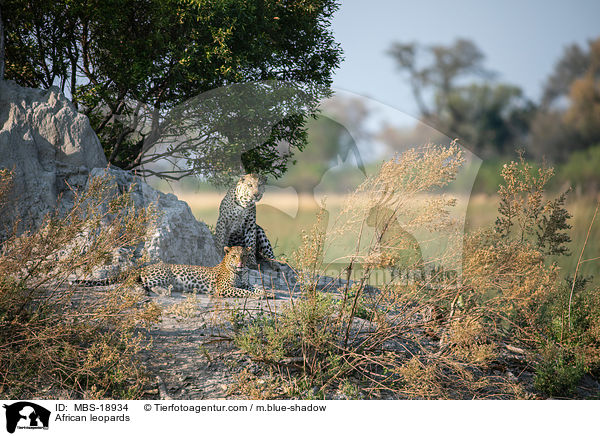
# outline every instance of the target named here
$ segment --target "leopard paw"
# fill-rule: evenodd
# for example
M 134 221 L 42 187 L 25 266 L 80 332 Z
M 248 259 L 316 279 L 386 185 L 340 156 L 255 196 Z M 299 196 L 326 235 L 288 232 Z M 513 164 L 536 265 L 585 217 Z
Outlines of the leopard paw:
M 276 294 L 275 292 L 271 291 L 269 291 L 260 286 L 256 285 L 254 287 L 253 297 L 261 299 L 266 298 L 275 298 Z
M 282 270 L 282 269 L 278 261 L 274 260 L 270 260 L 269 262 L 270 268 L 277 272 L 281 272 Z
M 153 286 L 155 287 L 150 288 L 151 292 L 152 292 L 158 295 L 165 296 L 170 296 L 172 295 L 173 285 L 169 285 L 168 289 L 163 287 L 157 286 Z

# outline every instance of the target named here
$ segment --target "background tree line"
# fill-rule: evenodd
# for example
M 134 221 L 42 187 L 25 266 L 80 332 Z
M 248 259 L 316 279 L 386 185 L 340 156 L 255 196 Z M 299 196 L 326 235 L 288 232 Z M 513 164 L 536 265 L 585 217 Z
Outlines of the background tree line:
M 459 39 L 448 45 L 422 45 L 414 42 L 392 44 L 387 53 L 396 61 L 400 76 L 410 87 L 419 112 L 420 123 L 411 128 L 386 125 L 374 129 L 368 122 L 371 110 L 360 100 L 339 98 L 322 105 L 321 117 L 309 121 L 309 147 L 296 157 L 300 165 L 291 168 L 277 184 L 295 187 L 299 192 L 312 193 L 317 185 L 326 190 L 343 192 L 350 186 L 356 186 L 362 179 L 362 173 L 351 168 L 337 169 L 334 180 L 322 178 L 326 171 L 338 165 L 338 158 L 344 161 L 356 147 L 355 139 L 349 135 L 346 127 L 351 126 L 364 138 L 385 144 L 391 154 L 409 147 L 456 138 L 467 148 L 484 160 L 474 187 L 475 192 L 496 193 L 501 180 L 501 170 L 504 163 L 515 158 L 517 150 L 522 150 L 533 164 L 545 161 L 555 166 L 557 175 L 549 185 L 549 189 L 558 190 L 568 185 L 576 187 L 578 191 L 596 192 L 600 187 L 600 63 L 600 37 L 583 47 L 576 44 L 567 47 L 543 85 L 542 96 L 537 103 L 528 98 L 519 86 L 499 81 L 496 73 L 486 67 L 484 54 L 474 42 L 466 39 Z M 342 125 L 328 117 L 334 113 Z
M 395 60 L 400 73 L 409 83 L 423 121 L 433 126 L 448 136 L 460 138 L 467 147 L 480 156 L 486 158 L 510 154 L 517 148 L 524 148 L 531 157 L 538 159 L 544 158 L 554 162 L 564 162 L 572 152 L 589 148 L 600 144 L 600 37 L 584 47 L 574 44 L 566 48 L 544 85 L 541 101 L 537 103 L 526 98 L 522 90 L 517 86 L 495 80 L 496 74 L 485 67 L 485 56 L 475 43 L 466 39 L 459 39 L 448 45 L 434 45 L 424 46 L 417 43 L 393 43 L 387 53 Z
M 197 0 L 0 0 L 6 47 L 5 77 L 25 86 L 46 88 L 56 85 L 70 97 L 79 110 L 88 116 L 111 164 L 144 175 L 156 174 L 169 180 L 200 173 L 216 181 L 224 181 L 236 171 L 258 171 L 279 177 L 286 171 L 295 152 L 303 150 L 309 141 L 306 121 L 315 116 L 317 103 L 331 93 L 332 74 L 343 55 L 331 32 L 331 18 L 338 6 L 334 0 L 280 1 Z M 566 48 L 545 84 L 540 102 L 530 101 L 519 86 L 499 81 L 495 73 L 486 67 L 484 53 L 469 39 L 458 39 L 450 44 L 423 45 L 415 42 L 394 42 L 388 49 L 402 77 L 410 85 L 422 121 L 465 145 L 488 162 L 514 154 L 514 149 L 525 148 L 528 157 L 560 164 L 598 162 L 600 138 L 600 38 L 582 47 L 575 44 Z M 314 151 L 303 160 L 329 165 L 348 150 L 348 136 L 340 125 L 312 120 Z M 392 127 L 377 133 L 377 139 L 391 146 L 408 135 L 418 141 L 418 132 L 399 132 Z M 292 86 L 253 86 L 259 82 L 292 84 Z M 177 137 L 180 131 L 192 132 L 185 138 Z M 168 168 L 157 163 L 166 160 L 173 164 Z M 578 176 L 572 168 L 563 171 Z M 348 105 L 349 114 L 357 104 Z

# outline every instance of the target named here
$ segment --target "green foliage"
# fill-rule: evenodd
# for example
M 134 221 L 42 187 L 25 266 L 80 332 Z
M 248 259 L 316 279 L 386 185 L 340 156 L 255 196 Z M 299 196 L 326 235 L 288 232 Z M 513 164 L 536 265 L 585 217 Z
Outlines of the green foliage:
M 297 301 L 292 305 L 286 307 L 282 314 L 276 319 L 266 316 L 260 316 L 253 320 L 240 331 L 235 340 L 238 346 L 257 360 L 276 364 L 281 362 L 285 359 L 292 359 L 299 358 L 308 364 L 307 370 L 312 374 L 316 374 L 320 371 L 323 360 L 333 349 L 332 342 L 334 335 L 333 325 L 330 318 L 334 312 L 335 306 L 332 300 L 321 294 L 312 294 L 312 296 Z
M 577 277 L 573 287 L 573 278 L 569 276 L 564 279 L 554 296 L 541 306 L 541 318 L 546 328 L 546 332 L 553 340 L 565 345 L 578 347 L 582 350 L 586 347 L 600 345 L 600 297 L 597 291 L 591 284 L 591 277 Z M 571 290 L 573 294 L 571 304 L 571 319 L 568 318 Z M 588 362 L 592 363 L 598 357 L 588 355 Z
M 337 157 L 347 155 L 347 150 L 343 150 L 345 143 L 352 141 L 348 131 L 340 124 L 324 116 L 308 121 L 308 144 L 303 153 L 296 157 L 295 165 L 288 170 L 283 178 L 276 183 L 280 186 L 292 186 L 300 193 L 312 194 L 321 181 L 323 176 L 329 169 L 337 164 Z
M 556 199 L 545 201 L 543 197 L 546 185 L 554 173 L 554 169 L 542 167 L 535 172 L 531 166 L 521 155 L 520 162 L 511 162 L 503 166 L 502 175 L 504 183 L 500 185 L 498 192 L 500 203 L 498 210 L 499 214 L 495 224 L 495 230 L 502 238 L 515 239 L 522 243 L 526 241 L 535 240 L 535 245 L 547 255 L 559 255 L 568 253 L 568 249 L 564 244 L 570 242 L 570 237 L 564 231 L 571 228 L 567 221 L 571 216 L 564 207 L 566 193 L 559 195 Z
M 600 174 L 597 169 L 600 168 L 600 145 L 595 145 L 586 149 L 574 151 L 563 156 L 562 163 L 554 164 L 556 171 L 546 186 L 548 192 L 557 192 L 565 189 L 565 186 L 570 186 L 576 193 L 585 194 L 592 194 L 600 190 Z M 503 181 L 502 172 L 504 164 L 510 162 L 510 158 L 499 158 L 484 159 L 478 172 L 472 191 L 476 193 L 484 193 L 490 195 L 496 194 Z M 536 161 L 527 158 L 527 162 L 534 170 L 538 170 L 540 166 Z
M 434 229 L 450 229 L 447 211 L 454 203 L 450 198 L 429 193 L 454 179 L 463 162 L 459 148 L 454 144 L 447 148 L 431 146 L 418 150 L 410 150 L 382 164 L 377 173 L 371 176 L 348 198 L 334 229 L 324 237 L 325 231 L 317 222 L 310 231 L 303 235 L 303 244 L 294 255 L 301 296 L 286 306 L 281 313 L 265 319 L 260 317 L 239 330 L 235 340 L 237 345 L 257 360 L 268 363 L 271 370 L 288 377 L 283 383 L 294 387 L 287 391 L 302 398 L 351 398 L 374 397 L 384 392 L 403 398 L 438 398 L 479 396 L 486 381 L 481 379 L 474 380 L 479 369 L 464 371 L 465 365 L 484 366 L 497 355 L 480 315 L 460 313 L 461 322 L 436 322 L 450 312 L 435 309 L 457 299 L 453 281 L 446 283 L 388 283 L 375 290 L 366 286 L 372 271 L 389 265 L 389 241 L 382 245 L 382 236 L 369 238 L 360 232 L 368 225 L 370 211 L 385 210 L 381 217 L 383 227 L 388 227 L 401 213 L 406 219 L 404 226 L 419 225 Z M 346 268 L 340 270 L 342 278 L 352 277 L 354 283 L 324 285 L 322 253 L 340 241 L 341 235 L 350 237 L 355 245 Z M 423 329 L 438 330 L 433 334 L 444 337 L 444 346 L 439 348 L 423 336 Z M 431 195 L 428 204 L 419 203 L 413 214 L 408 213 L 413 197 Z M 461 393 L 449 393 L 449 380 L 461 385 Z M 467 304 L 455 304 L 465 312 Z M 359 245 L 361 237 L 365 238 L 365 244 Z M 424 292 L 430 285 L 430 294 Z
M 540 307 L 556 297 L 558 270 L 555 264 L 550 262 L 549 256 L 564 255 L 568 253 L 566 245 L 571 240 L 565 231 L 571 227 L 567 222 L 571 215 L 564 209 L 565 193 L 550 201 L 544 198 L 545 188 L 553 173 L 553 168 L 542 167 L 535 169 L 521 157 L 520 161 L 504 164 L 502 170 L 503 181 L 498 191 L 499 198 L 498 215 L 493 232 L 486 231 L 468 236 L 465 244 L 464 280 L 477 296 L 478 304 L 483 305 L 491 320 L 497 316 L 510 319 L 512 326 L 532 334 L 532 330 L 544 329 L 547 321 L 540 317 Z
M 566 183 L 574 187 L 577 191 L 591 193 L 597 192 L 600 188 L 600 171 L 597 170 L 600 168 L 600 144 L 584 150 L 573 152 L 563 164 L 558 165 L 557 172 L 558 182 L 564 184 Z
M 86 2 L 69 0 L 6 0 L 3 7 L 6 30 L 6 77 L 26 86 L 48 88 L 54 84 L 71 93 L 74 102 L 89 118 L 100 139 L 110 163 L 125 169 L 139 169 L 148 150 L 149 128 L 160 124 L 172 108 L 204 92 L 232 84 L 274 80 L 289 83 L 300 83 L 315 101 L 329 94 L 332 71 L 340 63 L 341 51 L 329 28 L 331 18 L 338 5 L 332 0 L 314 0 L 299 2 L 222 0 L 214 1 L 192 0 L 94 0 Z M 273 169 L 274 143 L 283 136 L 293 149 L 301 149 L 305 142 L 304 116 L 314 112 L 312 105 L 300 114 L 291 114 L 275 125 L 273 134 L 241 157 L 246 169 L 279 174 L 285 169 L 285 160 Z
M 573 396 L 583 374 L 598 366 L 599 323 L 600 316 L 597 289 L 593 289 L 590 278 L 568 277 L 560 284 L 553 257 L 568 254 L 567 245 L 571 241 L 566 232 L 572 227 L 566 222 L 572 217 L 565 209 L 566 192 L 551 200 L 544 200 L 545 187 L 553 174 L 552 168 L 541 167 L 536 169 L 521 157 L 520 161 L 504 164 L 502 172 L 503 181 L 498 193 L 500 198 L 499 213 L 494 232 L 468 238 L 465 259 L 465 282 L 481 297 L 478 304 L 492 322 L 488 326 L 501 336 L 508 334 L 512 340 L 526 338 L 543 345 L 543 357 L 536 367 L 535 386 L 542 395 L 567 397 Z M 500 319 L 511 320 L 506 323 Z
M 229 185 L 244 172 L 268 172 L 278 176 L 286 169 L 286 162 L 292 153 L 293 145 L 286 151 L 278 145 L 284 140 L 301 148 L 307 133 L 301 128 L 305 114 L 316 108 L 315 95 L 303 85 L 276 81 L 256 82 L 230 85 L 207 92 L 187 100 L 171 109 L 163 122 L 146 136 L 148 151 L 140 161 L 140 165 L 172 163 L 175 170 L 162 177 L 177 178 L 187 174 L 202 174 L 218 184 Z M 188 167 L 179 168 L 184 161 Z M 151 173 L 150 169 L 144 170 Z
M 393 43 L 388 53 L 398 64 L 400 70 L 408 74 L 413 93 L 421 113 L 426 119 L 435 114 L 441 114 L 447 102 L 447 97 L 461 76 L 477 75 L 484 76 L 489 74 L 483 67 L 484 55 L 472 41 L 463 39 L 458 39 L 448 46 L 436 45 L 422 47 L 415 43 Z M 427 104 L 422 96 L 423 90 L 429 87 L 433 88 L 435 97 L 433 105 Z M 430 56 L 431 61 L 429 65 L 422 66 L 420 58 L 424 53 Z
M 503 166 L 509 159 L 491 158 L 483 161 L 480 167 L 474 182 L 472 190 L 473 193 L 484 193 L 490 195 L 496 194 L 503 180 L 501 173 Z
M 494 75 L 483 67 L 485 56 L 471 40 L 458 39 L 449 45 L 433 45 L 423 47 L 415 43 L 394 43 L 389 52 L 396 62 L 401 72 L 407 75 L 414 97 L 424 121 L 431 124 L 446 135 L 458 139 L 479 155 L 502 154 L 524 140 L 534 111 L 534 105 L 524 97 L 521 89 L 513 85 L 475 82 L 462 85 L 467 78 L 489 78 Z M 433 97 L 429 103 L 423 96 L 428 89 Z M 423 66 L 423 59 L 430 59 L 429 63 Z
M 576 130 L 587 144 L 590 145 L 600 140 L 600 105 L 599 101 L 600 71 L 600 38 L 589 42 L 589 49 L 587 53 L 587 68 L 577 77 L 573 81 L 570 85 L 569 94 L 570 105 L 565 114 L 565 122 Z
M 358 284 L 355 284 L 348 289 L 347 298 L 350 301 L 356 300 L 354 315 L 358 318 L 364 319 L 370 321 L 375 321 L 375 314 L 374 310 L 370 306 L 368 299 L 364 295 L 359 288 Z
M 573 216 L 564 208 L 567 192 L 561 194 L 556 198 L 548 202 L 544 208 L 543 214 L 537 224 L 539 229 L 536 231 L 537 241 L 537 245 L 543 250 L 546 255 L 570 255 L 569 251 L 565 244 L 571 242 L 570 236 L 563 231 L 570 229 L 571 225 L 566 222 Z
M 319 116 L 307 122 L 308 140 L 307 145 L 301 154 L 294 156 L 294 166 L 290 167 L 283 178 L 275 182 L 279 186 L 286 187 L 291 186 L 299 193 L 313 194 L 315 189 L 318 185 L 322 189 L 332 188 L 346 193 L 348 188 L 358 186 L 364 177 L 365 171 L 357 146 L 356 141 L 368 136 L 364 123 L 369 114 L 368 109 L 360 99 L 344 99 L 337 96 L 321 104 Z M 348 165 L 345 172 L 337 167 L 334 180 L 338 186 L 327 186 L 327 181 L 322 180 L 327 171 L 334 168 L 338 165 L 338 159 L 347 164 L 352 153 L 359 171 L 353 166 Z
M 561 97 L 568 95 L 569 90 L 573 81 L 582 76 L 589 67 L 590 59 L 588 53 L 577 44 L 573 44 L 564 48 L 562 56 L 556 63 L 553 71 L 545 84 L 542 99 L 542 105 L 548 106 Z
M 573 394 L 584 373 L 583 365 L 580 359 L 563 349 L 550 347 L 544 351 L 543 360 L 536 368 L 534 380 L 535 388 L 540 392 L 545 395 L 553 397 L 567 397 Z
M 506 84 L 474 84 L 453 88 L 447 97 L 447 106 L 440 114 L 441 127 L 445 127 L 444 131 L 448 134 L 460 138 L 466 146 L 473 150 L 481 156 L 500 155 L 511 152 L 515 145 L 522 142 L 528 131 L 531 117 L 533 113 L 533 104 L 525 99 L 521 89 L 515 86 Z
M 541 104 L 533 122 L 530 137 L 531 149 L 537 158 L 544 158 L 556 162 L 565 162 L 573 151 L 581 150 L 597 144 L 600 139 L 600 108 L 598 97 L 600 54 L 600 38 L 588 41 L 588 48 L 574 44 L 566 47 L 561 57 L 556 64 L 554 70 L 546 82 Z
M 567 161 L 573 152 L 584 147 L 582 139 L 578 133 L 564 122 L 564 116 L 563 112 L 557 109 L 548 109 L 544 110 L 540 110 L 533 116 L 530 128 L 530 136 L 527 149 L 529 153 L 539 161 L 545 160 L 556 163 Z

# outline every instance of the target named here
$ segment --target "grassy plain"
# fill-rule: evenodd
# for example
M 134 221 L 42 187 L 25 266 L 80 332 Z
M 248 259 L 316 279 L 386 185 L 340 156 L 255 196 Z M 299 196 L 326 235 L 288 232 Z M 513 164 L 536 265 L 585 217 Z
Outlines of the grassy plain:
M 257 221 L 266 231 L 275 248 L 275 254 L 279 257 L 289 258 L 294 250 L 298 248 L 301 240 L 301 231 L 306 230 L 313 224 L 322 197 L 299 196 L 293 193 L 271 193 L 267 192 L 259 203 L 257 209 Z M 562 256 L 556 259 L 564 275 L 573 275 L 595 210 L 596 200 L 593 196 L 578 196 L 572 195 L 567 204 L 567 209 L 572 216 L 569 222 L 572 227 L 569 231 L 572 241 L 569 245 L 571 256 Z M 465 232 L 493 226 L 497 215 L 498 196 L 484 194 L 475 194 L 470 198 L 465 219 Z M 212 191 L 199 193 L 187 192 L 176 192 L 177 197 L 188 203 L 196 218 L 206 223 L 213 229 L 217 221 L 219 204 L 225 192 Z M 599 215 L 591 229 L 578 275 L 593 275 L 596 283 L 600 278 L 600 217 Z M 333 193 L 326 196 L 327 209 L 331 217 L 337 215 L 347 199 L 344 195 Z

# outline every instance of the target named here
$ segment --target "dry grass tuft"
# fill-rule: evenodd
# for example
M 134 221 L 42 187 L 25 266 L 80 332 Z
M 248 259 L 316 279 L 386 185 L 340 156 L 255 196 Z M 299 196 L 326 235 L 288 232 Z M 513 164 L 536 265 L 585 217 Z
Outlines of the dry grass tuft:
M 139 396 L 145 379 L 136 355 L 143 347 L 143 341 L 136 329 L 157 321 L 160 311 L 155 304 L 144 302 L 144 296 L 127 286 L 120 286 L 104 292 L 80 291 L 68 284 L 69 277 L 76 273 L 86 274 L 110 262 L 116 248 L 134 247 L 141 242 L 152 222 L 153 210 L 135 209 L 128 193 L 115 195 L 108 180 L 94 179 L 85 193 L 75 193 L 74 207 L 64 216 L 48 215 L 38 230 L 15 235 L 2 242 L 0 258 L 0 396 L 16 398 L 71 396 L 82 398 L 135 398 Z M 4 172 L 0 174 L 0 198 L 9 194 L 11 174 Z
M 321 217 L 304 238 L 293 264 L 299 269 L 303 294 L 279 315 L 247 319 L 236 335 L 236 344 L 258 361 L 279 372 L 283 390 L 304 398 L 334 398 L 343 390 L 356 390 L 362 398 L 532 398 L 533 368 L 543 395 L 552 395 L 552 374 L 568 374 L 567 388 L 578 382 L 579 371 L 568 366 L 580 360 L 539 361 L 537 351 L 549 341 L 567 346 L 565 328 L 566 308 L 564 287 L 559 286 L 559 270 L 551 256 L 565 255 L 569 215 L 563 207 L 566 194 L 546 201 L 544 188 L 554 171 L 545 167 L 536 172 L 521 159 L 504 167 L 496 227 L 465 235 L 464 245 L 450 243 L 464 238 L 450 212 L 456 201 L 439 190 L 453 180 L 464 161 L 459 148 L 454 144 L 448 147 L 429 146 L 400 155 L 382 165 L 378 174 L 368 178 L 350 197 L 331 229 L 326 233 Z M 599 322 L 591 298 L 573 284 L 579 338 L 578 355 L 599 347 L 593 339 Z M 335 261 L 343 264 L 338 277 L 355 280 L 332 294 L 317 285 L 323 271 L 331 271 L 331 265 L 322 262 L 328 252 L 346 253 Z M 432 245 L 445 241 L 437 259 L 423 259 L 422 252 L 415 249 L 413 233 L 426 232 Z M 367 284 L 382 270 L 392 271 L 391 279 L 374 289 Z M 562 338 L 549 333 L 556 330 L 558 316 L 562 321 Z M 443 271 L 451 264 L 461 273 L 450 276 Z M 339 248 L 339 243 L 353 239 L 353 246 Z M 412 281 L 402 274 L 415 271 Z M 510 369 L 511 362 L 519 361 L 521 366 Z M 570 345 L 576 336 L 570 331 Z M 573 392 L 561 385 L 561 392 Z

